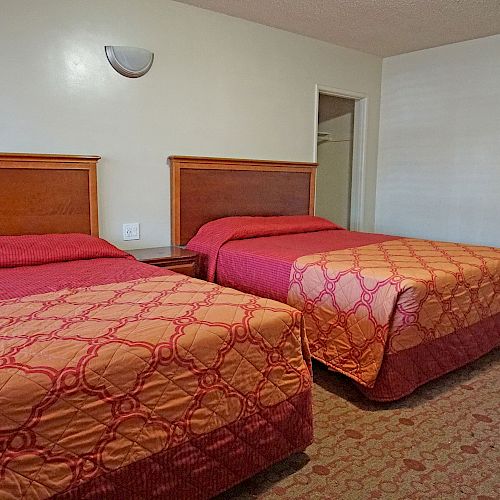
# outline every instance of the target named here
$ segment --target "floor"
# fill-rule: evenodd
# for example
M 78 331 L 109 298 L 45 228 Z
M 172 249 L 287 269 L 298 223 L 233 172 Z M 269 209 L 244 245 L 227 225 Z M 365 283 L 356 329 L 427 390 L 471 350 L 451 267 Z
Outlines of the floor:
M 315 379 L 314 395 L 315 441 L 304 453 L 295 455 L 219 496 L 219 500 L 260 498 L 313 499 L 472 499 L 483 500 L 500 498 L 500 348 L 474 363 L 426 385 L 407 398 L 391 404 L 369 402 L 342 376 L 330 372 L 318 365 L 314 365 Z

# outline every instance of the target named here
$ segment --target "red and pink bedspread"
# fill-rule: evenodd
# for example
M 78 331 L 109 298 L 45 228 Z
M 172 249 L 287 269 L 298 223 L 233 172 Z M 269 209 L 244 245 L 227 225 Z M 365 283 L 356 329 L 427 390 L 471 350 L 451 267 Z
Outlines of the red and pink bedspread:
M 208 498 L 294 452 L 305 448 L 312 441 L 311 382 L 308 355 L 300 313 L 291 307 L 136 262 L 133 258 L 95 237 L 53 236 L 0 238 L 0 489 L 2 498 Z
M 209 278 L 215 278 L 220 284 L 286 302 L 304 312 L 307 333 L 313 357 L 356 381 L 368 397 L 379 400 L 394 400 L 408 394 L 420 385 L 469 362 L 488 352 L 500 344 L 500 250 L 496 248 L 437 242 L 346 231 L 321 218 L 305 217 L 228 218 L 206 224 L 187 246 L 202 253 Z M 271 223 L 262 237 L 261 230 L 268 219 Z

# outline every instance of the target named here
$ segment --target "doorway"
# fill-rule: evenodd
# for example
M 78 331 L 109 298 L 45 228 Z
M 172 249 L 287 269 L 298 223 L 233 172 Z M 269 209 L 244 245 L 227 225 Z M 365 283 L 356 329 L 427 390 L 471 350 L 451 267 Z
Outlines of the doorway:
M 326 90 L 318 87 L 317 91 L 315 157 L 318 164 L 316 187 L 316 215 L 323 217 L 348 229 L 358 230 L 362 229 L 364 182 L 363 178 L 364 166 L 364 148 L 366 105 L 366 96 L 340 91 Z

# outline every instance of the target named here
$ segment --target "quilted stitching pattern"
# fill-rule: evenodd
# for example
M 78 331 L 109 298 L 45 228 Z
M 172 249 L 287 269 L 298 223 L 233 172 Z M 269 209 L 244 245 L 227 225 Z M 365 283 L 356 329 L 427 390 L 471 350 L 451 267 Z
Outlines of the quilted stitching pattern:
M 312 441 L 312 416 L 311 391 L 309 390 L 279 404 L 204 435 L 193 439 L 177 447 L 171 448 L 123 468 L 108 473 L 55 497 L 60 500 L 78 500 L 82 498 L 100 500 L 104 498 L 111 500 L 134 499 L 149 500 L 153 498 L 186 500 L 203 499 L 209 498 L 295 452 L 305 449 Z
M 332 368 L 349 376 L 362 385 L 373 387 L 385 356 L 424 344 L 475 324 L 500 312 L 500 249 L 403 238 L 362 247 L 310 255 L 297 259 L 291 271 L 288 303 L 304 312 L 307 332 L 312 355 Z
M 177 447 L 244 418 L 260 413 L 311 389 L 310 373 L 302 355 L 303 334 L 301 313 L 285 305 L 173 274 L 29 296 L 0 301 L 0 451 L 0 482 L 3 493 L 14 498 L 33 497 L 42 498 L 74 488 L 101 475 Z

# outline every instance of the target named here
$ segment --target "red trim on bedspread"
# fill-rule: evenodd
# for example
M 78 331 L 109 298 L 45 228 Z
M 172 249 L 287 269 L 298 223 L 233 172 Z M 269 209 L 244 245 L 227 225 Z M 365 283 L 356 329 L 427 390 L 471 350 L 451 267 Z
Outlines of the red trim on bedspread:
M 172 274 L 172 271 L 155 267 L 141 263 L 132 258 L 103 258 L 88 260 L 78 260 L 67 262 L 52 263 L 34 266 L 17 267 L 0 269 L 0 300 L 4 300 L 19 297 L 56 291 L 65 288 L 75 288 L 121 282 L 142 278 Z
M 265 236 L 272 236 L 329 230 L 344 230 L 341 227 L 325 219 L 313 216 L 304 215 L 302 216 L 280 216 L 258 217 L 247 216 L 222 218 L 207 223 L 200 228 L 198 232 L 187 244 L 187 248 L 201 254 L 200 265 L 202 276 L 209 281 L 214 281 L 217 269 L 217 260 L 220 248 L 228 241 L 246 239 Z
M 66 261 L 101 258 L 133 258 L 103 239 L 85 234 L 71 233 L 65 234 L 21 235 L 17 236 L 0 236 L 0 268 L 38 265 Z
M 500 346 L 500 313 L 481 321 L 469 327 L 458 330 L 448 335 L 403 351 L 385 357 L 374 386 L 369 388 L 356 384 L 360 391 L 370 399 L 378 401 L 394 401 L 412 393 L 415 389 L 424 384 L 456 369 L 460 368 L 484 355 L 496 347 Z
M 344 230 L 325 230 L 321 231 L 228 241 L 219 251 L 217 263 L 217 282 L 222 285 L 260 296 L 286 303 L 290 280 L 290 271 L 294 261 L 298 258 L 306 255 L 367 245 L 400 238 L 399 237 L 377 234 L 355 232 Z
M 307 391 L 274 406 L 174 448 L 147 458 L 87 482 L 76 488 L 53 497 L 62 500 L 96 499 L 121 500 L 128 498 L 192 500 L 209 498 L 225 490 L 295 452 L 305 449 L 313 440 L 311 391 Z

